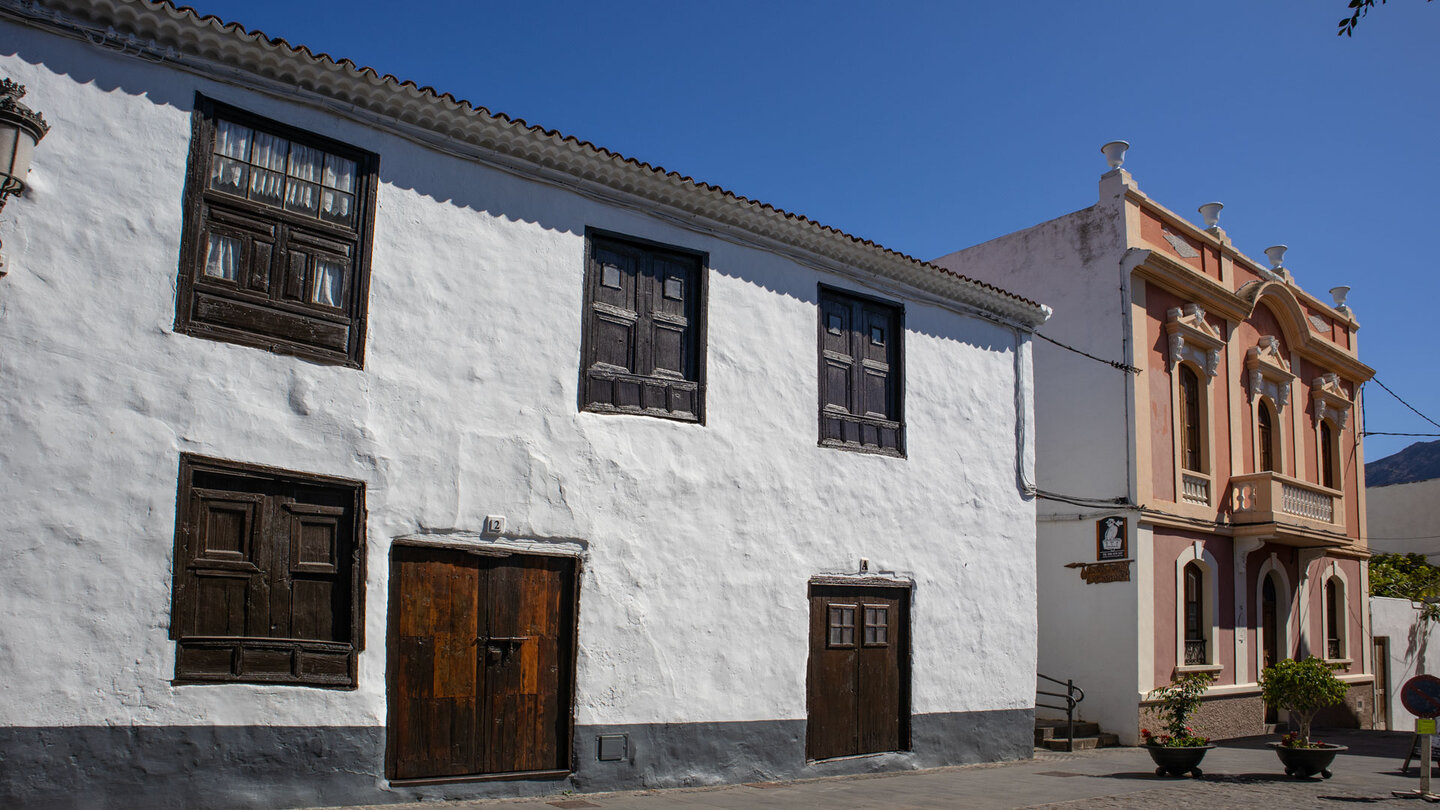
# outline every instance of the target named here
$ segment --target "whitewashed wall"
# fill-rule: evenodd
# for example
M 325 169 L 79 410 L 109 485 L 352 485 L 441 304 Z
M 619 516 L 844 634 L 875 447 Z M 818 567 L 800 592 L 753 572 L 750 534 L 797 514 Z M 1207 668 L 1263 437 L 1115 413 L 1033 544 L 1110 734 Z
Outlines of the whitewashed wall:
M 388 557 L 393 538 L 423 535 L 475 543 L 485 514 L 505 515 L 507 539 L 580 549 L 583 560 L 576 723 L 674 723 L 804 718 L 808 577 L 856 571 L 863 556 L 875 571 L 913 580 L 913 713 L 1026 710 L 1032 705 L 1035 644 L 1034 506 L 1016 488 L 1015 331 L 934 306 L 905 300 L 907 459 L 883 458 L 816 447 L 816 285 L 821 282 L 897 298 L 894 289 L 872 288 L 725 238 L 684 230 L 648 215 L 444 155 L 318 110 L 0 22 L 0 72 L 21 82 L 54 127 L 37 150 L 28 193 L 6 205 L 0 225 L 9 272 L 0 282 L 0 517 L 0 613 L 0 726 L 383 725 Z M 190 109 L 196 92 L 380 154 L 380 177 L 364 370 L 349 370 L 173 332 Z M 249 685 L 172 686 L 174 647 L 168 636 L 177 467 L 182 451 L 365 481 L 368 560 L 365 643 L 356 691 Z M 577 412 L 584 240 L 587 225 L 709 252 L 707 425 Z
M 1421 674 L 1440 675 L 1440 637 L 1433 622 L 1421 622 L 1419 606 L 1409 600 L 1385 597 L 1369 597 L 1372 632 L 1375 638 L 1387 637 L 1389 641 L 1388 692 L 1390 731 L 1413 731 L 1415 717 L 1404 708 L 1400 701 L 1401 688 L 1408 679 Z
M 1088 584 L 1070 563 L 1096 560 L 1095 522 L 1101 517 L 1125 513 L 1044 499 L 1037 501 L 1038 525 L 1039 671 L 1062 680 L 1071 679 L 1086 692 L 1078 714 L 1133 744 L 1140 686 L 1127 676 L 1150 637 L 1149 612 L 1139 610 L 1139 588 L 1148 594 L 1149 549 L 1139 538 L 1134 515 L 1129 515 L 1129 556 L 1144 558 L 1131 566 L 1132 581 Z M 1123 201 L 1118 184 L 1102 182 L 1099 204 L 936 259 L 937 264 L 1055 306 L 1055 314 L 1038 332 L 1103 359 L 1125 360 L 1128 269 L 1120 266 L 1126 250 Z M 1133 415 L 1126 373 L 1047 342 L 1035 341 L 1037 484 L 1041 489 L 1075 498 L 1108 500 L 1132 494 Z M 1036 714 L 1056 718 L 1064 712 L 1041 708 Z

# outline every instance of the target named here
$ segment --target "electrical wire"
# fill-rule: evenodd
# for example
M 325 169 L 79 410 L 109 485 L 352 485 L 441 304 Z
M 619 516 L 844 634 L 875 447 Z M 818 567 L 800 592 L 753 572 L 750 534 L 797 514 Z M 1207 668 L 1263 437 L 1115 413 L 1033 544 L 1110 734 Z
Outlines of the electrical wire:
M 1061 343 L 1038 332 L 1034 332 L 1035 336 L 1040 338 L 1054 345 L 1096 361 L 1130 373 L 1137 374 L 1142 373 L 1140 368 L 1117 361 L 1107 360 L 1096 356 L 1074 347 Z
M 1418 437 L 1440 437 L 1440 433 L 1409 433 L 1393 432 L 1371 431 L 1363 431 L 1361 435 L 1366 436 L 1374 435 L 1391 436 Z
M 1424 420 L 1437 427 L 1440 427 L 1440 422 L 1431 419 L 1423 414 L 1393 391 L 1386 386 L 1377 377 L 1373 377 L 1372 381 L 1378 385 L 1388 393 L 1395 397 L 1398 401 Z

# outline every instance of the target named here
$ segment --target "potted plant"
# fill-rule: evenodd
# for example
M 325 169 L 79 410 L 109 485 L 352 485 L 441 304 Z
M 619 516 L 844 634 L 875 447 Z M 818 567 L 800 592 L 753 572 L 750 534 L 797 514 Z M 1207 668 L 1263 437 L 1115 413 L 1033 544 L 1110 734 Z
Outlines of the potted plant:
M 1147 729 L 1140 729 L 1144 744 L 1156 766 L 1156 776 L 1182 776 L 1188 773 L 1195 778 L 1202 775 L 1199 765 L 1207 751 L 1214 748 L 1207 738 L 1195 735 L 1187 723 L 1200 707 L 1201 697 L 1215 678 L 1210 672 L 1192 672 L 1177 677 L 1167 686 L 1157 688 L 1148 694 L 1149 699 L 1157 701 L 1155 710 L 1165 729 L 1165 734 L 1154 734 Z
M 1260 679 L 1263 699 L 1271 705 L 1289 712 L 1299 720 L 1299 730 L 1284 736 L 1280 742 L 1271 744 L 1284 766 L 1286 774 L 1299 778 L 1319 775 L 1327 780 L 1331 775 L 1329 767 L 1338 753 L 1347 750 L 1346 746 L 1325 743 L 1311 738 L 1311 724 L 1315 715 L 1321 708 L 1342 703 L 1346 693 L 1346 685 L 1335 677 L 1331 667 L 1313 656 L 1303 660 L 1283 660 L 1263 670 Z

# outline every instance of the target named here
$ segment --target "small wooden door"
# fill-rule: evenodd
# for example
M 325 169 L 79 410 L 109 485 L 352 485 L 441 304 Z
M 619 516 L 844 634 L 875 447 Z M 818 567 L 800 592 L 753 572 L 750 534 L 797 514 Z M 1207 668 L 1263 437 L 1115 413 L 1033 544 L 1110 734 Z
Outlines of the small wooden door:
M 397 546 L 392 553 L 390 614 L 388 747 L 391 779 L 413 779 L 475 776 L 488 774 L 564 772 L 569 770 L 575 615 L 575 562 L 569 558 L 526 555 L 487 557 L 452 550 Z
M 807 683 L 807 757 L 811 760 L 906 749 L 909 744 L 908 592 L 904 588 L 811 585 L 810 631 L 811 645 Z

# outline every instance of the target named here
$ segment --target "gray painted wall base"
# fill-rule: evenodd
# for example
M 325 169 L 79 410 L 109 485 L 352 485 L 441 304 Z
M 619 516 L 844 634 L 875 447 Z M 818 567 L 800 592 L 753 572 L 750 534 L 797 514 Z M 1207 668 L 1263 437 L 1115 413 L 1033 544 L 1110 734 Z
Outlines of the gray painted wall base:
M 1033 712 L 1029 710 L 916 715 L 912 719 L 912 750 L 809 763 L 804 760 L 805 720 L 718 723 L 576 726 L 575 772 L 567 779 L 474 782 L 438 786 L 392 787 L 383 779 L 384 729 L 377 727 L 47 727 L 0 729 L 0 806 L 65 810 L 131 810 L 135 808 L 275 808 L 438 799 L 547 795 L 570 789 L 583 792 L 753 782 L 914 769 L 1031 757 L 1033 750 Z M 626 735 L 625 757 L 618 761 L 599 761 L 596 740 L 601 734 Z

